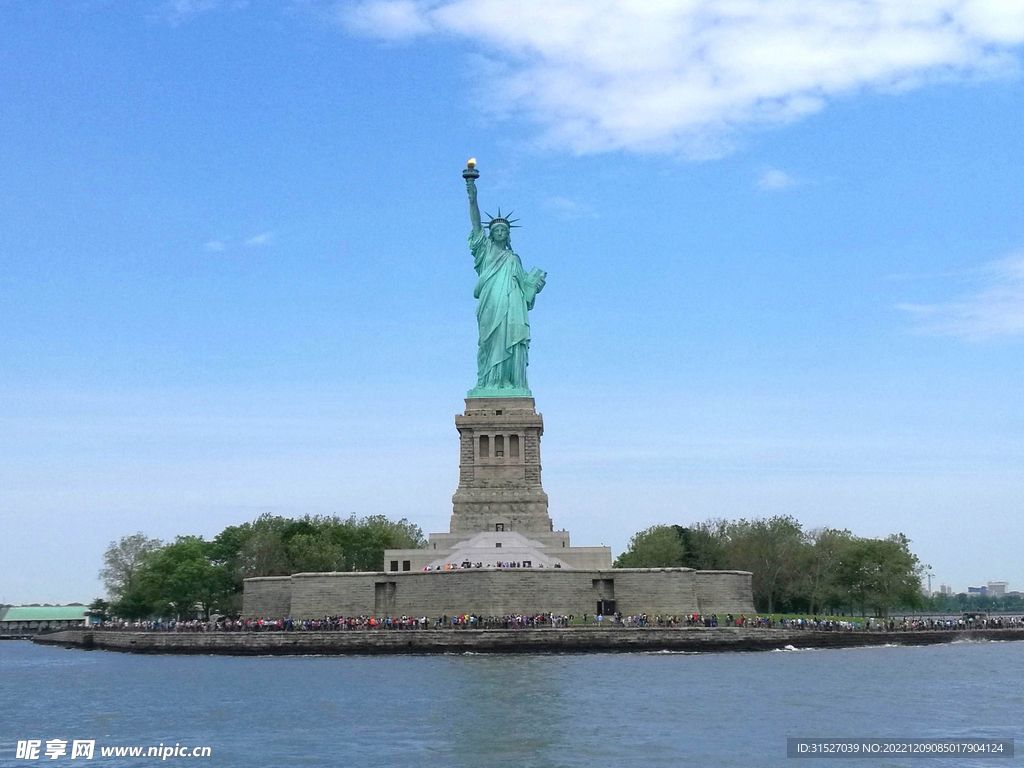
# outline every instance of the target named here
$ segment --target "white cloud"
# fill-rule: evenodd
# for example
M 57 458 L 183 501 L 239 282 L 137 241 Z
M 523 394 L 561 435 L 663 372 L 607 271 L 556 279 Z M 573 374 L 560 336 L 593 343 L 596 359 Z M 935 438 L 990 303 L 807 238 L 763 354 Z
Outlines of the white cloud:
M 899 304 L 896 308 L 910 314 L 916 322 L 915 330 L 921 334 L 958 337 L 974 341 L 978 341 L 1001 337 L 1013 337 L 1024 336 L 1024 252 L 989 264 L 978 273 L 977 284 L 972 291 L 943 302 L 932 304 Z
M 569 198 L 559 196 L 555 196 L 545 200 L 545 206 L 554 211 L 562 217 L 568 219 L 594 219 L 599 218 L 597 213 L 589 206 L 580 203 Z
M 339 19 L 354 31 L 376 37 L 388 39 L 404 38 L 431 31 L 432 27 L 424 18 L 417 4 L 411 0 L 391 0 L 387 2 L 373 2 L 359 4 L 353 8 L 339 7 Z
M 219 252 L 226 250 L 229 246 L 234 249 L 240 241 L 244 246 L 256 247 L 260 247 L 272 245 L 274 241 L 274 232 L 266 231 L 244 239 L 238 238 L 224 238 L 211 240 L 203 244 L 206 251 Z
M 758 188 L 764 191 L 775 191 L 797 186 L 801 183 L 800 181 L 784 171 L 772 168 L 768 168 L 763 171 L 759 177 L 757 183 Z
M 158 9 L 154 14 L 155 18 L 163 19 L 175 26 L 192 18 L 216 10 L 240 11 L 247 9 L 250 5 L 250 0 L 159 0 Z
M 1024 43 L 1024 4 L 1017 0 L 605 0 L 517 0 L 370 0 L 340 6 L 339 14 L 353 32 L 385 39 L 435 35 L 464 40 L 491 63 L 481 69 L 481 83 L 489 97 L 502 97 L 492 109 L 497 114 L 521 113 L 540 124 L 544 141 L 582 153 L 619 150 L 683 152 L 692 157 L 714 156 L 730 150 L 732 137 L 739 129 L 795 121 L 824 108 L 831 99 L 863 89 L 898 91 L 938 81 L 1005 75 L 1019 70 L 1018 46 Z
M 272 244 L 273 240 L 273 232 L 264 232 L 251 237 L 245 240 L 245 245 L 250 246 L 266 246 Z
M 219 0 L 167 0 L 165 7 L 165 12 L 168 19 L 172 22 L 177 22 L 198 14 L 215 9 L 220 5 Z

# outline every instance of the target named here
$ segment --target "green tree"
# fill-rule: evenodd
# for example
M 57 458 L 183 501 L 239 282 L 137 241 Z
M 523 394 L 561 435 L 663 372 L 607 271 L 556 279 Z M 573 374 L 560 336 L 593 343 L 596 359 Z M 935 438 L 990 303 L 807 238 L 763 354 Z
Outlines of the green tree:
M 887 616 L 891 609 L 901 606 L 917 609 L 922 606 L 921 577 L 924 570 L 917 556 L 910 551 L 910 539 L 901 533 L 897 533 L 878 541 L 880 567 L 877 575 L 876 588 L 877 601 L 883 616 Z
M 425 545 L 422 530 L 404 518 L 398 521 L 392 521 L 381 514 L 358 520 L 354 517 L 349 519 L 346 524 L 353 526 L 355 534 L 352 538 L 351 548 L 347 555 L 347 562 L 351 569 L 357 571 L 378 571 L 383 569 L 384 561 L 384 550 L 391 548 L 417 548 Z
M 682 567 L 684 561 L 685 551 L 676 526 L 664 525 L 656 525 L 635 533 L 630 540 L 628 549 L 617 558 L 614 564 L 616 568 Z
M 247 577 L 289 575 L 291 571 L 285 544 L 286 535 L 293 521 L 287 518 L 264 513 L 252 522 L 226 528 L 214 538 L 212 556 L 219 562 L 223 563 L 238 581 Z
M 232 580 L 225 567 L 214 563 L 210 556 L 214 548 L 200 537 L 188 536 L 178 536 L 174 542 L 147 557 L 142 576 L 144 590 L 159 611 L 174 614 L 181 618 L 189 618 L 199 614 L 208 619 L 210 613 L 228 600 L 232 591 Z
M 804 532 L 799 522 L 790 516 L 777 516 L 765 519 L 713 520 L 688 526 L 654 526 L 634 534 L 628 550 L 616 560 L 616 567 L 660 567 L 681 565 L 701 569 L 730 569 L 751 571 L 755 603 L 760 610 L 775 612 L 781 609 L 813 612 L 844 609 L 885 616 L 895 608 L 917 608 L 925 605 L 919 586 L 923 569 L 904 534 L 895 534 L 884 539 L 867 539 L 854 536 L 850 531 L 824 528 Z M 1016 595 L 999 598 L 959 595 L 933 599 L 927 604 L 939 610 L 1024 610 L 1024 599 Z
M 728 522 L 722 519 L 718 519 L 700 523 L 695 523 L 687 527 L 674 526 L 685 551 L 683 565 L 694 569 L 705 570 L 728 569 L 729 565 L 727 548 L 728 536 Z
M 853 541 L 853 535 L 847 530 L 839 530 L 827 528 L 819 528 L 808 532 L 809 546 L 804 549 L 804 558 L 797 581 L 796 590 L 807 601 L 809 613 L 815 614 L 826 608 L 837 607 L 845 603 L 845 596 L 839 581 L 840 566 L 848 552 Z
M 103 556 L 104 565 L 100 572 L 100 577 L 103 581 L 109 597 L 116 602 L 124 599 L 133 594 L 138 587 L 138 576 L 146 555 L 162 547 L 162 541 L 150 538 L 140 532 L 128 536 L 124 536 L 115 542 L 111 542 Z
M 904 534 L 895 534 L 883 539 L 854 539 L 840 567 L 839 581 L 846 591 L 852 604 L 859 607 L 866 614 L 870 612 L 879 617 L 887 617 L 891 609 L 899 606 L 908 607 L 919 607 L 922 603 L 920 591 L 920 565 L 918 559 L 909 549 L 910 542 Z
M 775 612 L 776 608 L 797 594 L 797 583 L 807 544 L 800 523 L 790 516 L 775 516 L 767 519 L 742 519 L 731 524 L 728 528 L 728 560 L 732 569 L 751 571 L 753 591 L 756 604 L 769 613 Z
M 345 570 L 346 558 L 343 546 L 333 541 L 329 531 L 313 534 L 301 533 L 290 538 L 287 547 L 287 552 L 290 563 L 295 572 L 320 572 Z
M 110 609 L 113 616 L 130 621 L 145 619 L 154 615 L 158 608 L 144 588 L 138 587 L 122 598 L 111 603 Z
M 336 516 L 304 516 L 292 519 L 264 513 L 251 522 L 227 527 L 208 542 L 199 537 L 182 536 L 164 547 L 154 540 L 146 546 L 135 537 L 125 537 L 121 546 L 111 544 L 118 557 L 113 562 L 131 562 L 130 591 L 123 592 L 111 608 L 121 618 L 134 619 L 171 614 L 187 617 L 198 614 L 208 616 L 212 610 L 235 616 L 240 612 L 244 578 L 283 575 L 306 571 L 383 570 L 384 549 L 422 547 L 426 545 L 421 528 L 404 519 L 394 521 L 382 516 L 340 518 Z M 135 553 L 134 558 L 120 556 L 130 551 Z
M 102 598 L 96 598 L 89 604 L 89 609 L 86 613 L 87 616 L 95 618 L 102 622 L 107 621 L 111 616 L 110 611 L 111 607 L 110 603 Z

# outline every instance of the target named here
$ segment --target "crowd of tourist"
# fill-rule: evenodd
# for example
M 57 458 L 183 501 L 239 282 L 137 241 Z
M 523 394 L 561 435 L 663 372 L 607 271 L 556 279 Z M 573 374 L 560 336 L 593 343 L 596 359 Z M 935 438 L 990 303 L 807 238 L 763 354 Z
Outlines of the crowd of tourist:
M 356 617 L 328 616 L 318 619 L 298 620 L 288 617 L 282 619 L 264 618 L 237 619 L 225 618 L 205 620 L 110 621 L 100 623 L 94 628 L 141 631 L 207 632 L 315 631 L 408 630 L 445 629 L 498 629 L 565 628 L 574 622 L 574 616 L 551 613 L 511 614 L 497 617 L 468 614 L 432 618 L 403 616 L 378 618 L 364 615 Z
M 1024 629 L 1024 617 L 963 617 L 956 619 L 911 617 L 866 620 L 862 622 L 833 617 L 813 618 L 776 618 L 769 616 L 749 616 L 688 614 L 681 617 L 643 614 L 624 615 L 619 613 L 606 616 L 600 614 L 566 615 L 549 612 L 532 614 L 510 614 L 502 616 L 484 616 L 465 614 L 429 618 L 425 616 L 416 617 L 328 616 L 319 619 L 267 618 L 219 618 L 207 620 L 105 621 L 93 628 L 140 631 L 206 632 L 325 631 L 480 629 L 559 629 L 576 626 L 629 628 L 730 627 L 832 631 L 855 631 L 899 632 L 939 630 L 998 629 Z
M 832 617 L 824 618 L 784 618 L 776 619 L 772 617 L 752 616 L 754 617 L 741 617 L 736 626 L 759 628 L 773 628 L 796 629 L 804 630 L 809 629 L 829 631 L 854 630 L 865 628 L 860 623 Z
M 487 563 L 486 565 L 481 562 L 471 563 L 473 562 L 465 561 L 461 563 L 448 563 L 441 565 L 429 565 L 424 567 L 422 571 L 447 571 L 468 569 L 491 568 L 545 568 L 544 564 L 539 562 L 537 566 L 533 566 L 531 561 L 500 561 L 496 563 Z M 560 563 L 556 563 L 551 567 L 556 568 L 561 568 Z
M 1002 629 L 1006 628 L 1024 629 L 1024 617 L 1018 616 L 942 618 L 926 617 L 903 617 L 899 619 L 892 617 L 887 619 L 869 618 L 861 622 L 832 617 L 818 618 L 779 618 L 754 616 L 740 617 L 735 626 L 762 628 L 775 628 L 828 631 L 847 630 L 859 630 L 889 632 L 897 632 L 937 630 Z
M 904 617 L 900 620 L 892 619 L 867 619 L 868 629 L 878 629 L 890 631 L 951 630 L 982 629 L 1019 629 L 1024 628 L 1024 616 L 998 616 L 996 617 L 972 617 L 953 619 L 940 619 L 921 617 Z

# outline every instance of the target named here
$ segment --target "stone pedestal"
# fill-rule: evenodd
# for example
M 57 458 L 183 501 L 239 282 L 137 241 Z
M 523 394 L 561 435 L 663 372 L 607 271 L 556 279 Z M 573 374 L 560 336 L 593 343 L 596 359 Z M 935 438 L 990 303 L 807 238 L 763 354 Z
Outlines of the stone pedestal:
M 543 432 L 543 418 L 535 410 L 533 397 L 486 398 L 466 398 L 466 413 L 454 417 L 460 437 L 460 465 L 459 486 L 454 496 L 450 530 L 451 534 L 489 531 L 548 532 L 553 528 L 548 512 L 548 498 L 541 485 L 540 439 Z

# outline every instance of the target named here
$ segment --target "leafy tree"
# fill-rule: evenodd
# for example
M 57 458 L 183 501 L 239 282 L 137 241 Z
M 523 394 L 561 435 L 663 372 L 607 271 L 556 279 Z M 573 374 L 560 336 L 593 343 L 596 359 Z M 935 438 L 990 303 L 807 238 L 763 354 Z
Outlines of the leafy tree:
M 776 516 L 766 519 L 738 520 L 727 527 L 728 540 L 727 549 L 731 568 L 751 571 L 755 602 L 770 613 L 787 600 L 795 596 L 806 543 L 800 522 L 789 516 Z
M 616 559 L 614 566 L 618 568 L 682 567 L 685 556 L 685 550 L 676 526 L 656 525 L 634 534 L 629 543 L 629 548 Z
M 287 518 L 264 513 L 252 522 L 226 528 L 212 540 L 211 557 L 226 567 L 239 582 L 246 577 L 288 575 L 291 571 L 285 545 L 285 535 L 293 521 Z
M 123 537 L 115 542 L 111 542 L 103 556 L 104 567 L 100 570 L 100 576 L 104 583 L 108 594 L 115 602 L 122 600 L 131 595 L 138 588 L 138 575 L 146 555 L 160 548 L 162 544 L 161 540 L 149 538 L 140 532 Z
M 255 576 L 289 575 L 294 572 L 336 570 L 381 570 L 383 566 L 383 551 L 389 548 L 416 548 L 426 546 L 422 530 L 405 519 L 393 521 L 383 516 L 371 516 L 361 519 L 354 516 L 344 519 L 334 516 L 305 516 L 295 519 L 263 514 L 253 522 L 227 528 L 213 540 L 212 558 L 226 567 L 241 589 L 242 579 Z
M 110 617 L 110 603 L 102 598 L 97 598 L 90 603 L 88 612 L 86 610 L 86 615 L 97 619 L 102 622 L 107 621 Z
M 394 521 L 380 515 L 366 517 L 308 516 L 293 518 L 264 514 L 250 522 L 225 528 L 210 542 L 194 536 L 179 536 L 173 543 L 163 546 L 158 541 L 127 537 L 109 549 L 111 563 L 131 563 L 131 569 L 118 571 L 124 575 L 118 583 L 131 586 L 117 594 L 110 610 L 117 616 L 128 619 L 139 619 L 157 615 L 208 616 L 213 611 L 236 615 L 239 611 L 245 577 L 285 575 L 304 571 L 383 570 L 384 549 L 425 547 L 422 529 L 405 519 Z
M 396 522 L 391 521 L 382 515 L 367 517 L 360 521 L 353 517 L 346 524 L 354 527 L 354 533 L 351 550 L 348 554 L 348 564 L 353 571 L 378 571 L 383 569 L 384 561 L 384 550 L 390 548 L 417 548 L 426 545 L 421 529 L 404 518 Z
M 195 616 L 198 611 L 206 618 L 231 595 L 231 578 L 224 566 L 213 563 L 210 555 L 214 549 L 200 537 L 188 536 L 178 536 L 175 541 L 156 552 L 146 559 L 143 575 L 144 591 L 161 612 L 169 612 L 183 618 Z
M 254 576 L 277 576 L 289 574 L 291 566 L 284 540 L 280 533 L 271 530 L 257 529 L 245 542 L 240 554 L 241 573 L 247 577 Z
M 319 572 L 344 570 L 346 559 L 344 548 L 340 544 L 333 542 L 331 535 L 302 533 L 292 537 L 289 541 L 287 547 L 288 560 L 295 572 Z
M 809 612 L 815 614 L 827 607 L 838 607 L 844 603 L 844 594 L 838 580 L 840 564 L 848 553 L 853 540 L 852 534 L 847 530 L 838 530 L 827 528 L 819 528 L 808 532 L 809 546 L 805 548 L 804 558 L 798 579 L 797 591 L 807 599 Z
M 685 567 L 704 570 L 728 569 L 728 553 L 726 549 L 728 522 L 721 519 L 701 523 L 695 523 L 688 527 L 673 526 L 683 545 L 685 553 L 683 563 Z
M 755 603 L 759 609 L 774 612 L 782 609 L 794 611 L 848 610 L 884 616 L 898 607 L 914 608 L 924 605 L 920 591 L 921 564 L 909 548 L 910 541 L 900 533 L 881 539 L 856 538 L 850 531 L 822 528 L 805 532 L 798 521 L 786 515 L 766 519 L 712 520 L 687 526 L 657 525 L 634 534 L 628 549 L 616 561 L 616 567 L 659 567 L 680 565 L 702 569 L 731 569 L 751 571 Z M 959 610 L 985 610 L 993 598 L 959 595 L 942 602 Z M 1024 609 L 1024 598 L 1008 596 L 999 600 L 1003 610 Z
M 225 528 L 209 543 L 208 556 L 213 563 L 222 567 L 232 585 L 219 607 L 222 612 L 236 616 L 241 610 L 244 579 L 251 576 L 285 575 L 288 571 L 288 561 L 281 535 L 286 519 L 270 515 L 263 515 L 252 522 Z
M 113 616 L 130 621 L 140 620 L 153 616 L 157 611 L 157 607 L 143 588 L 137 587 L 122 598 L 111 603 L 110 609 Z
M 909 539 L 902 534 L 895 534 L 884 539 L 854 539 L 840 567 L 839 580 L 855 605 L 859 606 L 864 613 L 872 612 L 875 616 L 886 617 L 891 609 L 899 606 L 908 607 L 919 607 L 922 603 L 920 592 L 920 567 L 918 558 L 909 551 Z
M 882 611 L 881 615 L 887 616 L 890 609 L 899 606 L 917 609 L 923 605 L 923 597 L 921 591 L 921 577 L 924 570 L 917 556 L 910 551 L 910 539 L 901 533 L 897 533 L 877 541 L 877 561 L 879 565 L 876 575 L 876 600 Z

